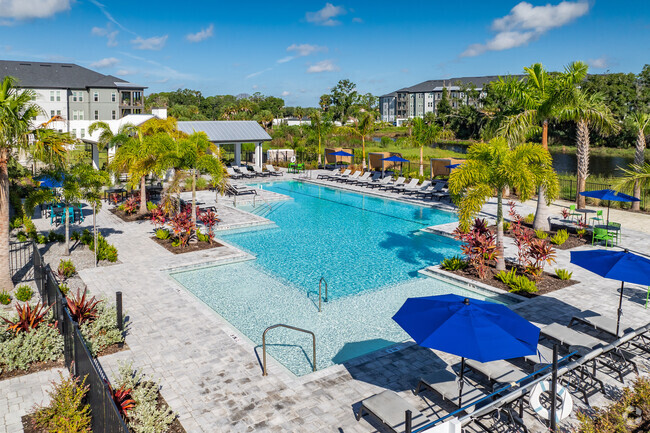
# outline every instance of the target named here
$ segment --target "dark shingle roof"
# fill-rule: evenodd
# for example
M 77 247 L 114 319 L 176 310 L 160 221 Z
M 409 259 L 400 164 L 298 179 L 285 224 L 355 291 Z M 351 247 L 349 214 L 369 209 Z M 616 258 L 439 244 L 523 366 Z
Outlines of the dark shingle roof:
M 12 61 L 0 60 L 0 79 L 6 76 L 12 76 L 17 79 L 19 87 L 38 88 L 59 88 L 84 89 L 89 87 L 98 88 L 116 88 L 116 82 L 127 83 L 126 81 L 116 77 L 99 73 L 75 64 L 65 63 Z
M 464 85 L 473 84 L 475 88 L 480 89 L 485 87 L 489 83 L 498 80 L 500 76 L 492 75 L 491 76 L 463 77 L 450 78 L 425 81 L 415 85 L 397 90 L 396 92 L 403 93 L 405 92 L 410 93 L 431 92 L 435 88 L 455 86 L 459 82 Z

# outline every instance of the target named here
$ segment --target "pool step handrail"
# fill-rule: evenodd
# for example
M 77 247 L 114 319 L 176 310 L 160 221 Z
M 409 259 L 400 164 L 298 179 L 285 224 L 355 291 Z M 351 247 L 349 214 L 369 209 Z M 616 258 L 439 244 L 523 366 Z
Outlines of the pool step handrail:
M 267 327 L 263 333 L 263 377 L 268 375 L 267 369 L 266 358 L 266 344 L 265 340 L 266 334 L 269 330 L 279 327 L 283 327 L 289 329 L 309 334 L 312 336 L 313 344 L 313 352 L 312 371 L 315 372 L 316 370 L 316 339 L 315 334 L 311 331 L 289 325 L 283 324 L 278 324 Z
M 318 312 L 320 313 L 322 310 L 322 284 L 324 281 L 325 285 L 325 302 L 328 302 L 328 286 L 327 282 L 324 277 L 321 277 L 319 281 L 319 301 Z

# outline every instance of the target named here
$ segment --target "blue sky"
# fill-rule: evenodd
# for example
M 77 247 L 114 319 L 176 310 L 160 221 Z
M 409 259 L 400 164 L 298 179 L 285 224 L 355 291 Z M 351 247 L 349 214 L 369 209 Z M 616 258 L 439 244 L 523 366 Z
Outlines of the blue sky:
M 573 60 L 587 60 L 593 73 L 612 72 L 637 72 L 650 61 L 650 0 L 593 1 L 437 1 L 286 1 L 282 2 L 198 0 L 181 2 L 166 0 L 0 0 L 0 58 L 10 60 L 55 61 L 72 62 L 149 87 L 150 92 L 188 88 L 201 90 L 204 95 L 250 93 L 259 92 L 284 98 L 287 105 L 315 106 L 320 95 L 327 92 L 339 79 L 348 78 L 357 83 L 358 90 L 379 95 L 429 79 L 483 75 L 519 73 L 523 66 L 540 61 L 554 71 Z

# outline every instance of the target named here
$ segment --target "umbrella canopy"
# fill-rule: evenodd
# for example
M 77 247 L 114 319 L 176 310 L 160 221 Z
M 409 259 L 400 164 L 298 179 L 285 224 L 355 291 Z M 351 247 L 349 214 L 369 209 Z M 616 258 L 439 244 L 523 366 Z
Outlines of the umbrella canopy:
M 455 294 L 407 299 L 393 319 L 420 345 L 482 362 L 519 357 L 536 353 L 540 329 L 503 305 L 490 302 L 466 298 Z
M 609 224 L 609 219 L 610 201 L 629 202 L 641 201 L 638 198 L 609 189 L 602 189 L 604 190 L 587 191 L 579 193 L 583 196 L 603 200 L 608 200 L 607 213 L 607 224 Z
M 63 184 L 63 182 L 55 179 L 49 176 L 40 176 L 35 179 L 36 180 L 40 182 L 40 187 L 49 188 L 61 188 Z
M 618 335 L 620 326 L 620 320 L 622 313 L 622 303 L 624 287 L 625 282 L 649 286 L 650 284 L 650 259 L 631 253 L 628 250 L 620 251 L 589 250 L 587 251 L 572 251 L 570 262 L 601 276 L 610 279 L 621 281 L 616 334 Z
M 456 164 L 446 165 L 445 168 L 453 169 L 458 167 L 462 164 L 458 163 Z
M 352 154 L 347 152 L 340 150 L 342 151 L 340 151 L 329 153 L 329 155 L 338 156 L 346 156 L 350 157 L 355 155 Z
M 402 158 L 396 155 L 394 155 L 386 158 L 382 158 L 382 161 L 395 162 L 409 162 L 409 160 L 407 159 Z

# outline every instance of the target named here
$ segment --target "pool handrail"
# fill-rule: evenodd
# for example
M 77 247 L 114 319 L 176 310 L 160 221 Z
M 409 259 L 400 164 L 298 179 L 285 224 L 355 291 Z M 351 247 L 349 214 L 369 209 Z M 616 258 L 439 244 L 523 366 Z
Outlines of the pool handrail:
M 265 343 L 266 333 L 270 330 L 279 327 L 283 327 L 289 329 L 299 331 L 305 333 L 311 334 L 313 342 L 313 354 L 312 371 L 315 372 L 316 370 L 316 339 L 315 334 L 311 331 L 289 325 L 283 324 L 276 324 L 266 328 L 263 334 L 262 341 L 263 339 L 263 377 L 268 375 L 266 364 L 266 341 Z
M 327 282 L 324 277 L 321 277 L 319 281 L 319 301 L 318 312 L 320 313 L 322 310 L 321 302 L 322 298 L 322 290 L 321 292 L 322 283 L 325 282 L 325 302 L 328 302 L 328 286 Z

